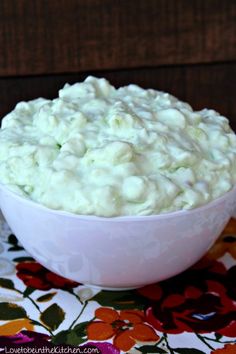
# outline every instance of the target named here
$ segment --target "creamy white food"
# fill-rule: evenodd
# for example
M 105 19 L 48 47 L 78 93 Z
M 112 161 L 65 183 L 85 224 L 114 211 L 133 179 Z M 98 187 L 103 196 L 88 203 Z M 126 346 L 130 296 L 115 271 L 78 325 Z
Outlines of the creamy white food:
M 117 89 L 110 85 L 108 81 L 89 76 L 84 82 L 71 85 L 67 84 L 59 92 L 59 97 L 51 100 L 41 98 L 17 104 L 14 110 L 3 119 L 0 134 L 0 182 L 16 192 L 50 208 L 67 211 L 78 214 L 85 214 L 109 217 L 124 215 L 148 215 L 198 207 L 222 195 L 234 187 L 236 180 L 236 136 L 229 126 L 228 120 L 213 110 L 204 109 L 200 111 L 193 111 L 189 104 L 180 101 L 170 94 L 150 89 L 145 90 L 135 85 L 131 85 Z

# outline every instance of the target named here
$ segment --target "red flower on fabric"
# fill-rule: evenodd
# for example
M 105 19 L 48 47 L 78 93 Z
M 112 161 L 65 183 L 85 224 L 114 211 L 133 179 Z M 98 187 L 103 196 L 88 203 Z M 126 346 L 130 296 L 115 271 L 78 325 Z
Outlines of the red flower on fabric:
M 152 342 L 156 342 L 159 340 L 159 336 L 155 332 L 150 326 L 144 323 L 144 319 L 145 317 L 143 312 L 138 310 L 122 310 L 119 312 L 115 310 L 110 308 L 100 307 L 95 312 L 96 321 L 92 321 L 87 327 L 87 334 L 89 340 L 99 340 L 101 341 L 109 339 L 113 337 L 113 343 L 116 347 L 125 352 L 129 351 L 137 342 L 144 342 L 148 343 Z
M 234 343 L 230 344 L 226 344 L 223 348 L 219 349 L 217 349 L 211 352 L 211 354 L 235 354 L 236 352 L 236 344 Z
M 227 270 L 222 263 L 215 261 L 211 261 L 205 259 L 183 273 L 168 280 L 159 283 L 152 292 L 150 287 L 138 290 L 139 294 L 149 299 L 149 303 L 146 310 L 146 320 L 156 329 L 162 332 L 176 334 L 184 332 L 189 332 L 206 333 L 214 331 L 230 337 L 234 337 L 236 332 L 236 307 L 235 296 L 236 292 L 234 291 L 235 281 L 233 283 L 233 277 L 236 273 L 236 267 Z M 153 293 L 158 292 L 155 300 Z
M 48 290 L 53 288 L 64 289 L 68 289 L 76 287 L 80 284 L 79 283 L 69 280 L 54 273 L 50 271 L 37 262 L 31 261 L 29 262 L 22 262 L 16 265 L 17 275 L 24 283 L 27 286 L 35 289 L 42 290 Z

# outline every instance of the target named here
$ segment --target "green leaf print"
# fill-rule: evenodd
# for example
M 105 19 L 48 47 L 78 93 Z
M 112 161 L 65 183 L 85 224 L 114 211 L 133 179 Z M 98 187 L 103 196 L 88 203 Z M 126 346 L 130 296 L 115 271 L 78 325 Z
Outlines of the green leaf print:
M 144 304 L 139 296 L 135 294 L 135 292 L 131 290 L 132 291 L 102 291 L 95 295 L 92 299 L 93 300 L 97 302 L 101 305 L 106 307 L 107 306 L 112 307 L 118 310 L 131 309 L 140 309 L 140 310 L 144 308 Z
M 165 350 L 154 345 L 146 345 L 136 348 L 134 349 L 136 349 L 142 353 L 154 353 L 167 354 L 167 352 Z
M 0 278 L 0 287 L 7 289 L 10 289 L 15 290 L 14 284 L 12 280 L 4 278 Z
M 54 292 L 52 293 L 48 293 L 39 297 L 38 297 L 36 301 L 41 302 L 46 302 L 51 300 L 57 293 L 58 292 Z
M 0 320 L 13 320 L 17 319 L 26 318 L 28 317 L 26 312 L 24 308 L 15 304 L 6 302 L 2 302 L 1 304 L 0 302 Z
M 174 351 L 175 352 L 179 354 L 206 354 L 202 351 L 194 348 L 175 348 L 173 349 Z
M 36 289 L 30 287 L 26 287 L 26 288 L 23 293 L 23 296 L 26 297 L 27 297 L 33 293 Z
M 40 319 L 46 326 L 52 330 L 56 330 L 63 321 L 65 317 L 65 313 L 60 306 L 59 306 L 55 303 L 50 306 L 41 314 Z

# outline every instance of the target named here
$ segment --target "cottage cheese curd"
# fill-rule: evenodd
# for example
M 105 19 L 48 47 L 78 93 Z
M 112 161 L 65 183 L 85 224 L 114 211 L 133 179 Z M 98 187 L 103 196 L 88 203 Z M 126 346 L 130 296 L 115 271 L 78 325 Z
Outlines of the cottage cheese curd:
M 229 126 L 228 120 L 213 110 L 193 111 L 189 105 L 176 99 L 172 95 L 150 89 L 145 90 L 135 85 L 131 85 L 116 89 L 106 80 L 89 76 L 84 82 L 71 85 L 67 84 L 59 92 L 59 97 L 51 100 L 41 98 L 17 104 L 14 110 L 3 119 L 0 134 L 0 181 L 18 193 L 50 208 L 63 210 L 79 214 L 89 214 L 108 217 L 123 215 L 143 215 L 156 214 L 183 209 L 189 209 L 202 205 L 222 195 L 233 187 L 236 181 L 236 136 Z

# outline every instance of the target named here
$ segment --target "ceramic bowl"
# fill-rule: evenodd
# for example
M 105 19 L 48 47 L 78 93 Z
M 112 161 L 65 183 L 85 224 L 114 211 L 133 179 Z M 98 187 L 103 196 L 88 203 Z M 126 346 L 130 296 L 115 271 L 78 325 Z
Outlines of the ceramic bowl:
M 76 281 L 105 289 L 114 290 L 136 288 L 171 277 L 183 271 L 200 259 L 212 245 L 223 229 L 236 208 L 236 187 L 221 197 L 201 207 L 186 211 L 180 211 L 164 214 L 148 216 L 129 216 L 109 218 L 90 216 L 76 215 L 67 212 L 52 210 L 9 191 L 6 187 L 0 184 L 0 202 L 3 213 L 10 227 L 27 251 L 39 262 L 50 270 L 60 275 Z

